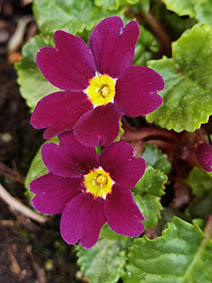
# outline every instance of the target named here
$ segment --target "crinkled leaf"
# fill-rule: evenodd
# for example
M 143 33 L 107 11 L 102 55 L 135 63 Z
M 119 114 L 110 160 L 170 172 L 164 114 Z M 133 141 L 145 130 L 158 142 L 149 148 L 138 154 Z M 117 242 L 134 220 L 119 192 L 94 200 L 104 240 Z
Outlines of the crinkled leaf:
M 41 154 L 41 147 L 36 154 L 32 161 L 26 177 L 25 183 L 26 191 L 26 195 L 31 199 L 32 199 L 34 195 L 33 193 L 29 191 L 29 184 L 35 179 L 43 175 L 48 173 L 48 169 L 45 166 L 42 159 Z M 54 138 L 48 141 L 49 142 L 53 142 L 58 143 L 58 139 L 56 138 Z
M 135 51 L 135 55 L 133 64 L 138 65 L 146 65 L 147 61 L 153 58 L 156 53 L 157 53 L 159 49 L 159 45 L 158 42 L 154 36 L 147 30 L 142 26 L 140 26 L 140 36 L 137 43 Z
M 196 17 L 196 18 L 199 22 L 208 24 L 212 25 L 212 1 L 210 0 L 199 0 L 199 1 L 195 7 Z
M 208 24 L 212 25 L 212 16 L 211 18 L 212 12 L 212 1 L 210 0 L 162 0 L 165 4 L 167 9 L 172 11 L 179 15 L 179 16 L 183 16 L 187 15 L 191 17 L 192 18 L 194 18 L 201 23 Z
M 150 227 L 152 226 L 156 226 L 161 215 L 162 206 L 160 202 L 160 197 L 153 195 L 146 193 L 148 194 L 140 195 L 135 195 L 134 198 L 135 201 L 144 216 L 145 216 L 146 220 L 143 222 L 146 230 Z
M 82 272 L 88 277 L 90 283 L 97 283 L 101 282 L 108 283 L 113 283 L 117 282 L 124 272 L 124 266 L 126 265 L 127 255 L 126 257 L 128 247 L 131 242 L 130 238 L 129 241 L 125 241 L 103 238 L 98 241 L 96 245 L 91 248 L 92 249 L 85 250 L 79 246 L 77 248 L 78 263 L 81 267 Z
M 123 241 L 127 241 L 129 245 L 129 243 L 133 239 L 127 236 L 121 235 L 116 233 L 111 229 L 107 223 L 106 223 L 101 230 L 100 234 L 100 238 L 102 239 L 115 240 Z
M 147 229 L 152 226 L 156 226 L 161 215 L 160 212 L 162 208 L 160 201 L 160 196 L 164 194 L 165 184 L 167 180 L 167 176 L 163 174 L 164 173 L 160 171 L 151 167 L 152 166 L 147 166 L 144 176 L 141 179 L 137 184 L 133 190 L 135 192 L 134 197 L 135 200 L 139 208 L 144 216 L 145 216 L 146 220 L 144 221 L 145 229 Z
M 142 156 L 142 158 L 144 158 L 146 162 L 146 165 L 150 165 L 155 169 L 157 169 L 161 171 L 165 174 L 168 174 L 170 171 L 171 167 L 171 163 L 168 161 L 167 156 L 166 154 L 165 154 L 159 149 L 155 145 L 145 144 L 145 150 Z
M 211 270 L 212 260 L 212 247 L 211 230 L 206 236 L 197 225 L 190 224 L 176 217 L 174 217 L 172 222 L 168 224 L 168 229 L 164 230 L 163 235 L 153 240 L 151 240 L 145 237 L 144 238 L 136 239 L 130 249 L 127 270 L 124 278 L 124 283 L 133 283 L 137 282 L 154 283 L 194 283 L 201 282 L 208 283 L 212 282 L 212 274 Z
M 159 170 L 155 169 L 150 166 L 147 166 L 146 170 L 144 175 L 136 185 L 133 190 L 136 193 L 142 193 L 140 194 L 148 193 L 157 196 L 162 196 L 164 193 L 164 186 L 167 181 L 168 178 L 167 177 L 164 173 Z
M 61 29 L 74 34 L 83 32 L 85 30 L 90 30 L 101 20 L 106 17 L 114 15 L 123 15 L 123 9 L 115 12 L 107 11 L 105 9 L 95 6 L 92 0 L 82 0 L 78 1 L 74 0 L 63 0 L 65 1 L 57 0 L 51 0 L 53 1 L 45 0 L 34 0 L 33 10 L 36 21 L 41 32 L 47 34 L 52 34 L 55 30 Z
M 138 0 L 95 0 L 94 2 L 96 6 L 101 7 L 107 10 L 116 10 L 121 6 L 125 5 L 130 4 L 132 5 L 137 3 L 138 2 L 140 1 Z
M 35 62 L 35 58 L 36 54 L 40 48 L 44 46 L 49 46 L 53 44 L 50 39 L 41 35 L 37 35 L 28 43 L 24 46 L 23 51 L 23 57 L 20 62 L 16 64 L 16 68 L 18 75 L 18 82 L 20 86 L 20 90 L 21 94 L 26 100 L 26 104 L 33 109 L 39 100 L 43 97 L 53 92 L 57 91 L 59 90 L 47 81 L 39 70 Z
M 212 27 L 205 25 L 195 25 L 192 29 L 184 33 L 179 40 L 173 43 L 173 58 L 169 59 L 163 56 L 163 59 L 149 62 L 149 66 L 159 72 L 165 80 L 165 89 L 159 93 L 163 98 L 163 105 L 151 114 L 147 115 L 148 122 L 154 122 L 164 128 L 173 129 L 178 132 L 186 130 L 191 132 L 199 128 L 202 123 L 206 123 L 212 113 L 212 83 L 211 79 L 212 73 Z
M 172 11 L 176 13 L 181 16 L 189 15 L 190 17 L 194 17 L 195 15 L 195 4 L 200 0 L 163 0 L 163 1 L 165 4 L 167 9 Z

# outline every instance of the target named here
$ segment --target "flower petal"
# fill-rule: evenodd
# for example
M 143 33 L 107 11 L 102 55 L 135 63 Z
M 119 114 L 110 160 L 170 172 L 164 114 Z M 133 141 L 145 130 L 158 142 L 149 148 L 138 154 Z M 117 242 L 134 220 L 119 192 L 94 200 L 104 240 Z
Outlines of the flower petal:
M 59 135 L 60 144 L 59 146 L 53 143 L 47 143 L 43 145 L 42 150 L 42 157 L 45 164 L 49 171 L 54 174 L 58 176 L 65 177 L 77 177 L 83 174 L 87 174 L 91 169 L 99 167 L 99 161 L 96 152 L 95 148 L 89 148 L 84 146 L 77 141 L 72 132 L 67 132 Z
M 81 178 L 64 178 L 56 176 L 50 173 L 42 176 L 36 179 L 30 183 L 30 191 L 36 194 L 32 201 L 33 207 L 38 211 L 42 213 L 51 214 L 57 214 L 62 212 L 66 204 L 75 196 L 80 193 L 80 186 Z
M 87 98 L 87 96 L 83 93 L 60 92 L 56 92 L 49 95 L 40 100 L 35 109 L 31 117 L 31 124 L 35 129 L 47 128 L 44 134 L 44 138 L 49 139 L 65 131 L 71 130 L 75 123 L 80 117 L 83 114 L 91 109 L 92 109 L 92 105 Z
M 90 248 L 97 242 L 99 235 L 100 230 L 106 221 L 103 210 L 103 203 L 101 199 L 94 200 L 92 196 L 88 194 L 79 194 L 67 204 L 64 210 L 61 218 L 60 227 L 61 234 L 64 240 L 69 244 L 76 244 L 80 240 L 81 244 L 83 248 Z
M 96 69 L 94 59 L 89 49 L 89 48 L 81 38 L 60 30 L 59 30 L 54 33 L 55 48 L 51 47 L 47 47 L 41 48 L 37 54 L 36 61 L 39 68 L 47 80 L 57 87 L 61 89 L 72 91 L 77 91 L 82 90 L 87 88 L 88 84 L 88 80 L 94 76 Z
M 130 191 L 115 184 L 113 187 L 112 193 L 108 195 L 107 199 L 105 200 L 104 211 L 106 218 L 111 229 L 117 233 L 128 236 L 132 237 L 136 237 L 143 233 L 144 229 L 144 225 L 141 221 L 145 219 L 136 204 L 134 200 Z
M 198 145 L 196 151 L 195 151 L 197 159 L 205 170 L 211 172 L 212 172 L 212 145 L 204 143 L 202 143 Z
M 74 136 L 83 144 L 87 146 L 95 146 L 101 144 L 105 146 L 111 144 L 117 136 L 119 132 L 119 121 L 123 114 L 121 110 L 117 105 L 110 103 L 106 105 L 97 107 L 93 110 L 86 113 L 79 119 L 75 125 L 73 130 L 74 132 Z
M 127 116 L 134 117 L 147 114 L 155 110 L 160 106 L 162 102 L 162 98 L 156 92 L 164 88 L 164 82 L 162 78 L 158 73 L 151 69 L 147 67 L 143 66 L 131 66 L 125 71 L 117 81 L 116 85 L 116 89 L 115 102 L 122 106 Z
M 134 57 L 135 47 L 139 34 L 139 27 L 136 21 L 132 21 L 127 24 L 125 28 L 123 26 L 123 22 L 120 17 L 113 16 L 115 17 L 110 17 L 103 20 L 96 26 L 91 34 L 90 41 L 90 47 L 94 55 L 98 71 L 102 74 L 108 74 L 115 78 L 116 78 L 127 68 L 131 65 Z
M 108 147 L 103 149 L 100 155 L 100 164 L 106 171 L 110 173 L 111 178 L 117 183 L 127 188 L 133 188 L 143 175 L 145 170 L 145 163 L 144 159 L 140 158 L 133 158 L 133 150 L 132 146 L 125 142 L 121 141 L 120 142 L 114 143 Z

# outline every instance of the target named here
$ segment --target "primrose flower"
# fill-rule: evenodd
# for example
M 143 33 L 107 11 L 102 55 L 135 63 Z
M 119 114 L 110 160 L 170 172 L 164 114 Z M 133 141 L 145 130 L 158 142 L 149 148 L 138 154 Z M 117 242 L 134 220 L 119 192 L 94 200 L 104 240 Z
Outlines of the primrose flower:
M 153 111 L 161 105 L 162 99 L 156 92 L 164 88 L 164 82 L 160 75 L 148 67 L 142 66 L 131 66 L 134 57 L 135 47 L 139 34 L 139 27 L 136 21 L 132 21 L 123 28 L 123 23 L 120 17 L 110 17 L 101 21 L 94 29 L 90 36 L 89 47 L 81 38 L 60 30 L 56 31 L 54 35 L 55 47 L 47 47 L 41 48 L 37 55 L 36 61 L 40 70 L 48 81 L 61 90 L 44 97 L 37 105 L 31 118 L 31 122 L 32 126 L 38 129 L 47 128 L 44 134 L 44 138 L 48 139 L 61 133 L 73 129 L 74 136 L 83 144 L 87 146 L 94 146 L 98 144 L 107 145 L 111 144 L 117 136 L 119 132 L 119 122 L 123 115 L 134 117 L 147 114 Z
M 206 171 L 212 172 L 212 145 L 204 143 L 200 143 L 197 147 L 195 152 L 196 156 L 197 159 L 202 166 Z
M 44 144 L 42 148 L 42 158 L 49 171 L 49 173 L 38 178 L 30 184 L 30 191 L 36 194 L 32 201 L 34 208 L 42 213 L 51 214 L 55 214 L 62 213 L 60 225 L 61 234 L 64 240 L 69 244 L 75 244 L 80 240 L 82 247 L 86 248 L 90 248 L 97 242 L 100 231 L 104 223 L 108 222 L 111 229 L 117 233 L 133 237 L 139 236 L 144 230 L 144 226 L 141 221 L 145 219 L 133 199 L 130 189 L 134 187 L 143 174 L 145 169 L 145 161 L 141 158 L 133 158 L 133 147 L 124 141 L 117 142 L 103 149 L 99 157 L 94 147 L 86 147 L 77 141 L 72 132 L 67 132 L 59 135 L 60 146 L 53 143 Z

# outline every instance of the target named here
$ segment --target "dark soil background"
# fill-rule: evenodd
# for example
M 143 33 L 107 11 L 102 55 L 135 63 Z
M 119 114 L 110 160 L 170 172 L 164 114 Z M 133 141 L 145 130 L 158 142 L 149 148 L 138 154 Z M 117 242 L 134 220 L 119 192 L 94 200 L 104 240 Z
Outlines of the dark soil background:
M 19 92 L 19 87 L 16 82 L 16 72 L 14 68 L 14 63 L 21 59 L 21 46 L 27 41 L 37 32 L 37 28 L 33 20 L 32 13 L 32 5 L 30 0 L 16 1 L 0 1 L 0 183 L 9 193 L 24 204 L 30 206 L 25 195 L 24 178 L 30 165 L 32 159 L 42 142 L 42 133 L 33 129 L 29 123 L 30 115 L 29 110 Z M 87 281 L 82 276 L 76 264 L 76 260 L 74 248 L 67 245 L 60 239 L 58 221 L 53 225 L 50 220 L 44 227 L 40 224 L 31 220 L 12 209 L 12 205 L 8 205 L 0 197 L 0 283 L 15 283 L 20 282 L 31 283 L 35 282 L 44 283 L 50 282 L 55 283 L 78 282 Z M 19 29 L 18 25 L 26 16 L 30 17 L 21 35 L 17 36 L 14 41 L 14 34 Z

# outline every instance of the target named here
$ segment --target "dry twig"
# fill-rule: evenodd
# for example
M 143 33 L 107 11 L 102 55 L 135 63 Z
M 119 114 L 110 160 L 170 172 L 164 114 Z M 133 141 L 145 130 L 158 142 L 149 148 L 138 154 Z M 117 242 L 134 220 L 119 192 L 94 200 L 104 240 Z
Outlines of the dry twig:
M 15 210 L 28 217 L 42 224 L 46 222 L 47 220 L 46 218 L 40 215 L 39 215 L 26 206 L 8 193 L 2 185 L 0 183 L 0 196 L 9 206 L 11 210 Z

